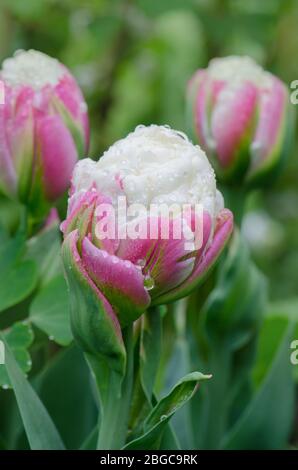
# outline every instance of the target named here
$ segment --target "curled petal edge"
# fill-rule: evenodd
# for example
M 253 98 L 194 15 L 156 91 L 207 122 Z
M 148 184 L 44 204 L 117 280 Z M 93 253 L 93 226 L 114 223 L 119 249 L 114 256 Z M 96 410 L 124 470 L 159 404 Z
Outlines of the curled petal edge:
M 213 240 L 211 244 L 203 256 L 199 258 L 191 275 L 181 285 L 164 295 L 159 296 L 154 300 L 153 304 L 158 305 L 172 302 L 188 295 L 197 286 L 204 281 L 207 275 L 218 259 L 226 245 L 233 231 L 233 215 L 229 209 L 223 209 L 220 213 L 218 217 Z

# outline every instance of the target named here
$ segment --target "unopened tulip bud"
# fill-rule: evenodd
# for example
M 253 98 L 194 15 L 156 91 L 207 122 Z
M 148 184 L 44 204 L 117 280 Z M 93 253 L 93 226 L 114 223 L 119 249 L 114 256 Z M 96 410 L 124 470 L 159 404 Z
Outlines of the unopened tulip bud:
M 0 190 L 7 195 L 27 204 L 35 211 L 40 211 L 43 206 L 61 196 L 68 187 L 73 169 L 79 157 L 87 150 L 89 137 L 87 107 L 81 92 L 75 80 L 65 66 L 54 59 L 40 52 L 31 50 L 17 52 L 13 57 L 5 60 L 0 71 L 0 80 L 3 85 L 3 103 L 0 102 Z
M 106 349 L 106 343 L 102 337 L 102 324 L 108 332 L 108 337 L 114 341 L 114 355 L 121 350 L 121 329 L 138 318 L 149 306 L 167 303 L 185 296 L 200 283 L 219 256 L 231 234 L 233 226 L 233 216 L 223 205 L 223 198 L 217 190 L 214 172 L 205 154 L 198 146 L 194 146 L 184 135 L 166 127 L 152 125 L 148 127 L 140 126 L 124 139 L 117 142 L 96 162 L 89 159 L 80 161 L 75 167 L 67 218 L 61 226 L 64 233 L 63 255 L 64 265 L 72 296 L 81 295 L 93 304 L 94 298 L 98 297 L 101 326 L 97 331 L 101 338 L 96 344 Z M 96 324 L 95 318 L 86 313 L 94 308 L 86 308 L 79 312 L 80 303 L 77 298 L 73 303 L 72 322 L 75 335 L 86 349 L 92 350 L 94 343 L 85 333 L 91 330 L 90 322 Z M 172 214 L 168 221 L 166 236 L 160 228 L 165 221 L 164 215 L 152 215 L 151 207 L 173 207 L 173 201 L 179 207 L 188 204 L 192 207 L 201 207 L 200 223 L 196 224 L 196 210 L 182 215 L 182 224 L 185 230 L 178 237 L 175 231 L 176 216 Z M 142 212 L 141 216 L 131 211 L 127 218 L 119 220 L 120 210 L 118 202 L 123 197 L 128 204 L 127 215 L 132 206 Z M 142 231 L 137 238 L 133 235 L 142 225 Z
M 212 60 L 206 69 L 198 70 L 190 81 L 188 89 L 188 107 L 189 121 L 196 139 L 204 149 L 214 165 L 219 178 L 224 181 L 234 183 L 243 183 L 249 185 L 259 185 L 269 181 L 271 176 L 277 173 L 287 152 L 291 133 L 291 117 L 289 96 L 286 86 L 276 77 L 263 69 L 249 57 L 242 57 L 232 56 Z

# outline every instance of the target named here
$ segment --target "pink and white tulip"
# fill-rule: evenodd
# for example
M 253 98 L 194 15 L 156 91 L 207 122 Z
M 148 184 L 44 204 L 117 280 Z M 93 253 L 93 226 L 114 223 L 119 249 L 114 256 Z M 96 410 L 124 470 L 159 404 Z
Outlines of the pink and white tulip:
M 195 138 L 204 149 L 212 161 L 220 178 L 225 181 L 234 182 L 242 181 L 254 185 L 262 183 L 267 180 L 269 175 L 277 173 L 288 146 L 291 127 L 291 116 L 289 108 L 289 96 L 286 86 L 276 77 L 263 69 L 249 57 L 230 56 L 211 60 L 207 68 L 198 70 L 189 82 L 188 93 L 188 114 Z
M 63 255 L 65 269 L 71 293 L 84 290 L 86 299 L 96 296 L 104 312 L 105 326 L 109 321 L 109 327 L 121 339 L 121 329 L 138 318 L 149 306 L 167 303 L 185 296 L 201 282 L 220 255 L 230 236 L 233 228 L 233 217 L 230 211 L 224 208 L 222 195 L 217 191 L 214 172 L 205 154 L 198 146 L 194 146 L 183 134 L 166 127 L 152 125 L 148 127 L 140 126 L 124 139 L 117 142 L 96 162 L 86 159 L 78 162 L 74 172 L 67 216 L 61 227 L 64 234 Z M 198 204 L 202 207 L 202 223 L 199 227 L 202 232 L 201 245 L 196 249 L 188 251 L 185 237 L 175 238 L 173 229 L 174 217 L 169 221 L 169 237 L 164 239 L 159 229 L 154 239 L 148 229 L 146 236 L 135 239 L 115 236 L 101 237 L 98 231 L 100 219 L 97 208 L 102 204 L 109 204 L 115 208 L 120 197 L 125 197 L 128 205 L 138 204 L 145 208 L 143 219 L 146 227 L 156 221 L 159 228 L 164 215 L 154 217 L 147 211 L 151 205 Z M 198 228 L 194 223 L 195 213 L 183 221 L 194 239 Z M 81 300 L 74 302 L 75 317 L 80 331 L 84 323 L 86 331 L 91 329 L 85 325 L 86 318 L 78 320 L 77 310 Z M 129 219 L 126 228 L 134 221 Z
M 5 60 L 0 71 L 0 80 L 3 85 L 4 100 L 0 107 L 0 190 L 9 197 L 17 198 L 37 210 L 46 202 L 51 202 L 58 198 L 68 188 L 75 163 L 78 159 L 88 149 L 89 133 L 87 107 L 80 89 L 75 80 L 65 66 L 56 60 L 38 51 L 19 51 L 11 58 Z

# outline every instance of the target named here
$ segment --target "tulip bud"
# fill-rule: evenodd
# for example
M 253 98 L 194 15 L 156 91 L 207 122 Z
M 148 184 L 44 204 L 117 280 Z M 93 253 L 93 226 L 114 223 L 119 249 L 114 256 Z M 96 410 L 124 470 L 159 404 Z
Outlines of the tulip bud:
M 291 133 L 291 117 L 288 92 L 284 84 L 276 77 L 270 73 L 265 71 L 249 57 L 231 57 L 212 59 L 207 68 L 198 70 L 190 81 L 188 89 L 188 117 L 196 139 L 204 149 L 214 165 L 219 178 L 226 182 L 242 182 L 246 184 L 256 186 L 271 179 L 268 177 L 276 175 L 287 152 Z
M 96 162 L 86 159 L 77 163 L 73 177 L 67 218 L 61 226 L 64 234 L 63 253 L 64 265 L 72 296 L 80 294 L 87 300 L 98 298 L 101 326 L 97 328 L 99 336 L 97 343 L 101 349 L 107 343 L 102 336 L 102 324 L 106 326 L 109 338 L 113 338 L 114 355 L 121 355 L 121 329 L 137 319 L 149 306 L 167 303 L 187 295 L 204 277 L 219 256 L 233 230 L 233 215 L 223 207 L 223 198 L 216 188 L 214 172 L 205 154 L 198 146 L 194 146 L 183 134 L 166 127 L 152 125 L 148 127 L 140 126 L 124 139 L 117 142 Z M 75 336 L 86 350 L 93 351 L 95 342 L 94 337 L 96 318 L 87 313 L 93 309 L 82 308 L 76 298 L 73 303 L 72 322 Z M 184 230 L 177 236 L 176 230 L 177 215 L 171 214 L 167 221 L 164 214 L 151 214 L 152 207 L 173 207 L 173 201 L 179 207 L 185 204 L 201 208 L 199 224 L 195 210 L 185 214 L 181 212 Z M 119 203 L 124 199 L 127 204 L 127 218 L 123 217 Z M 200 243 L 198 247 L 193 243 L 200 230 Z M 167 232 L 161 229 L 163 222 L 167 222 Z M 142 213 L 137 215 L 131 208 L 137 209 Z M 92 331 L 92 341 L 87 333 Z
M 89 137 L 87 107 L 81 92 L 75 80 L 63 64 L 40 52 L 32 50 L 28 51 L 18 51 L 14 57 L 4 60 L 0 73 L 0 79 L 4 89 L 4 99 L 0 106 L 0 190 L 9 197 L 16 198 L 30 206 L 33 211 L 40 212 L 45 210 L 44 206 L 58 198 L 68 188 L 72 172 L 78 157 L 87 150 Z

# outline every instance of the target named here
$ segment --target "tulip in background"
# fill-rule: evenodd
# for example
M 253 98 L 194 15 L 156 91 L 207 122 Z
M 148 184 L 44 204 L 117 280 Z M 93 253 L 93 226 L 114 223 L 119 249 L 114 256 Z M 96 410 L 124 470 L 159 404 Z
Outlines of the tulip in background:
M 198 70 L 190 81 L 188 89 L 188 116 L 195 138 L 204 149 L 212 161 L 221 180 L 225 182 L 235 184 L 239 183 L 249 186 L 257 186 L 266 182 L 270 181 L 270 177 L 278 173 L 281 164 L 288 151 L 292 126 L 291 122 L 290 103 L 287 87 L 274 75 L 264 70 L 249 57 L 230 56 L 211 60 L 207 68 Z
M 214 172 L 204 153 L 198 146 L 194 146 L 184 135 L 166 127 L 152 125 L 148 127 L 140 126 L 132 133 L 112 146 L 98 162 L 87 159 L 77 163 L 74 173 L 67 218 L 61 227 L 64 233 L 63 260 L 71 298 L 71 322 L 74 335 L 80 345 L 90 358 L 94 371 L 103 358 L 116 374 L 124 374 L 127 367 L 128 345 L 123 334 L 150 307 L 161 305 L 185 296 L 200 283 L 219 256 L 227 242 L 233 229 L 233 218 L 231 212 L 223 207 L 223 197 L 216 189 Z M 199 203 L 203 206 L 203 245 L 197 250 L 190 252 L 185 249 L 185 239 L 174 239 L 170 224 L 169 239 L 147 237 L 136 239 L 99 238 L 95 228 L 99 222 L 97 208 L 102 203 L 116 205 L 118 196 L 126 196 L 128 206 L 134 203 L 143 204 L 148 210 L 150 204 Z M 191 230 L 193 226 L 190 220 L 185 222 Z M 113 393 L 111 384 L 108 393 Z M 106 388 L 101 381 L 100 388 Z M 151 221 L 148 214 L 148 226 Z M 104 440 L 104 445 L 111 445 Z
M 33 213 L 43 213 L 46 209 L 47 203 L 51 203 L 64 193 L 68 186 L 75 163 L 86 151 L 88 147 L 89 133 L 87 107 L 79 87 L 67 68 L 56 60 L 38 51 L 19 51 L 11 58 L 4 60 L 0 73 L 0 79 L 3 84 L 4 100 L 0 107 L 0 190 L 6 195 L 29 205 Z

